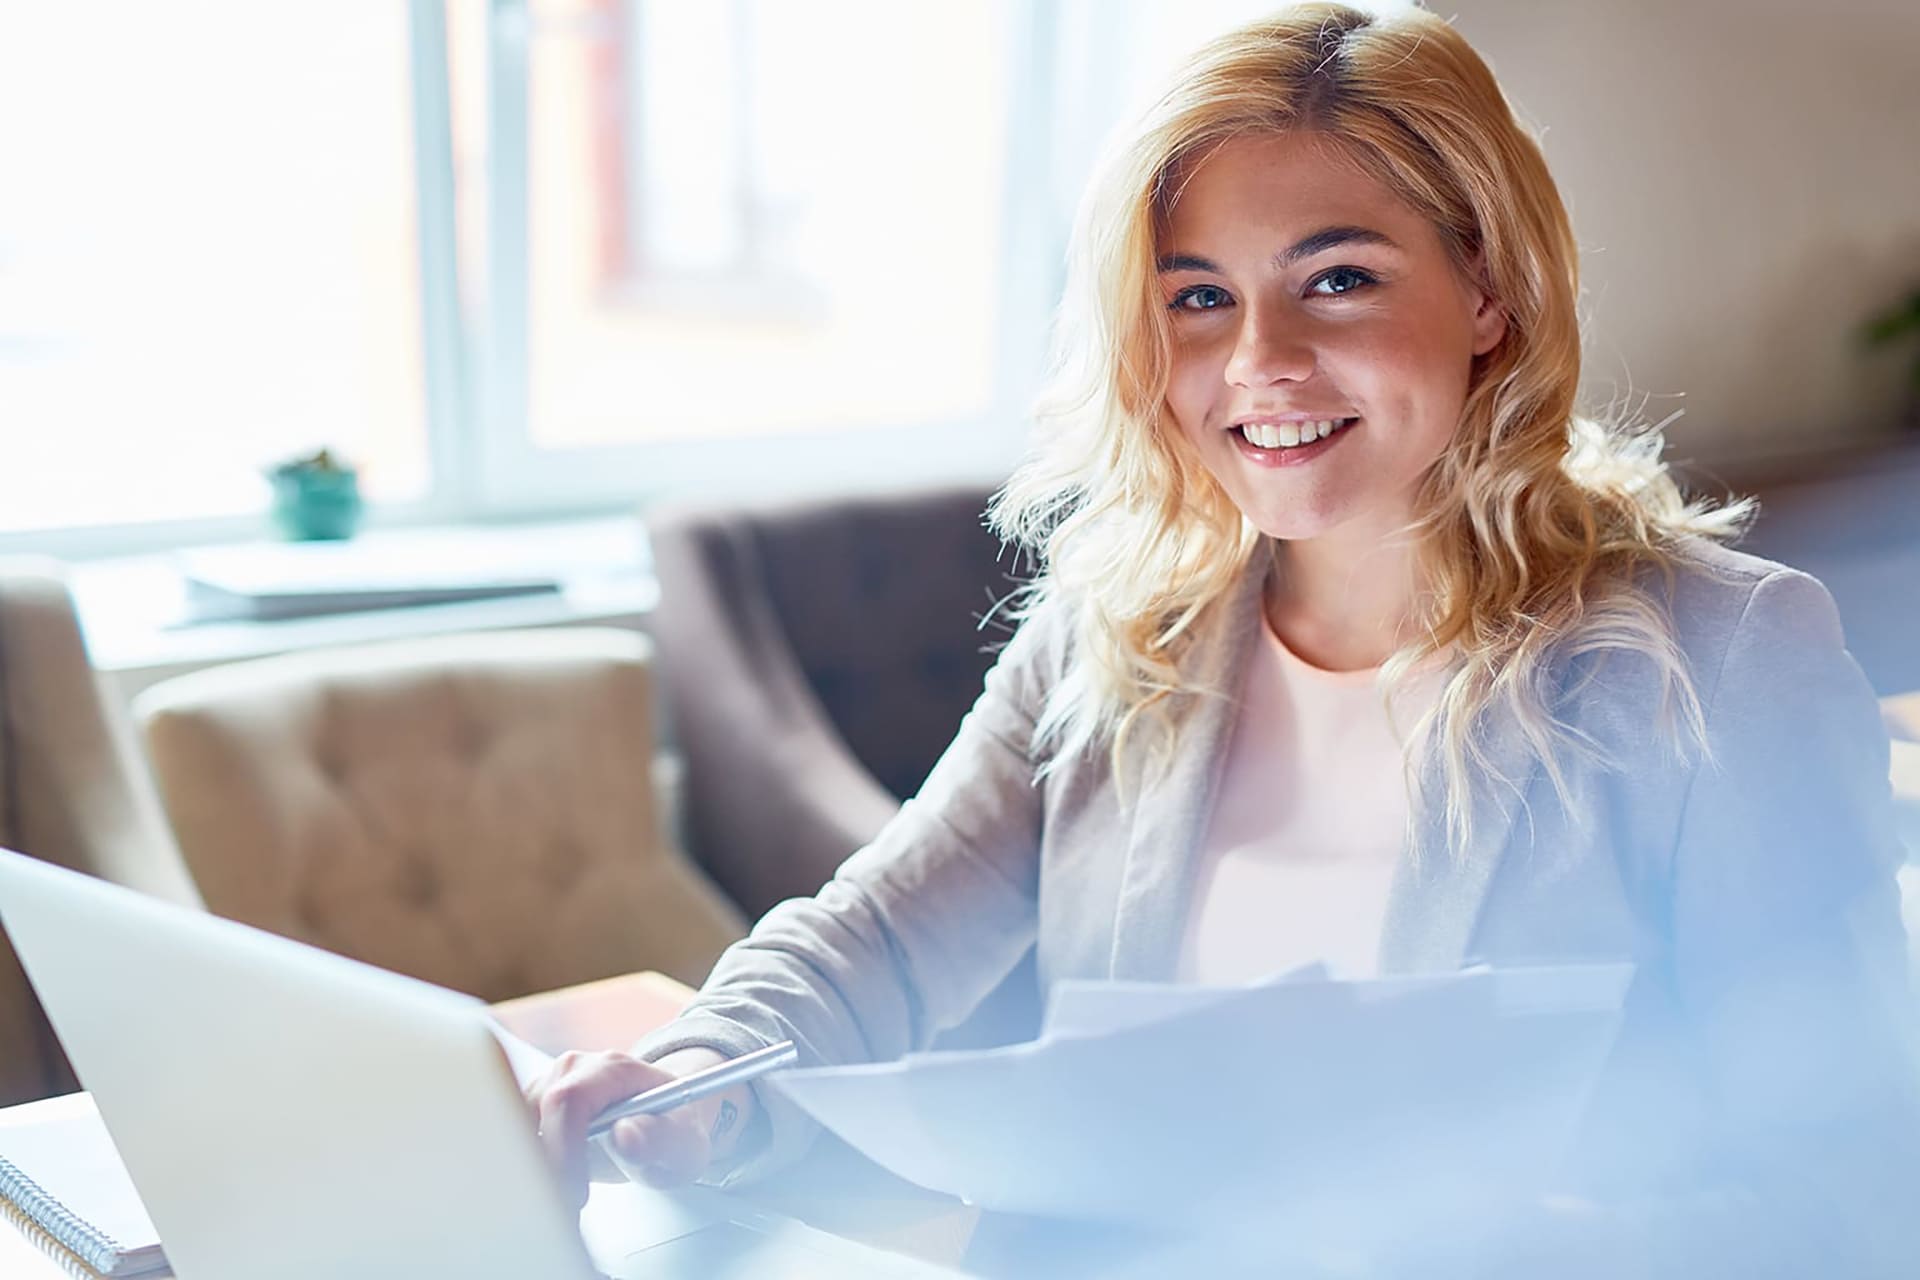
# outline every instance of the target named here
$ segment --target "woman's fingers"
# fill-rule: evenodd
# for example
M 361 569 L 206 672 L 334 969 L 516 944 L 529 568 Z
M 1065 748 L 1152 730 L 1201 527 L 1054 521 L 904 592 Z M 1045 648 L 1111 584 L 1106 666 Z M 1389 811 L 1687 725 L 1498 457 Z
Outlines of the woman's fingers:
M 693 1109 L 684 1108 L 656 1115 L 627 1118 L 617 1123 L 608 1138 L 614 1155 L 626 1173 L 654 1186 L 661 1187 L 681 1185 L 695 1180 L 706 1168 L 710 1159 L 711 1144 Z
M 566 1053 L 557 1058 L 547 1072 L 527 1089 L 527 1097 L 534 1108 L 539 1138 L 551 1166 L 558 1172 L 571 1199 L 578 1205 L 585 1202 L 588 1173 L 587 1128 L 596 1115 L 609 1106 L 674 1078 L 668 1072 L 620 1053 Z

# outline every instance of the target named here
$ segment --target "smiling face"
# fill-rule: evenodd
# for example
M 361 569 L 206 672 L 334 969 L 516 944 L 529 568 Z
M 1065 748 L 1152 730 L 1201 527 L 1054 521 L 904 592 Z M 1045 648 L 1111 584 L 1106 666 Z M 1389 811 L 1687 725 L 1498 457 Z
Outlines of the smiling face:
M 1167 406 L 1199 458 L 1249 520 L 1268 536 L 1296 541 L 1327 537 L 1381 539 L 1410 520 L 1418 479 L 1448 446 L 1461 416 L 1474 357 L 1494 349 L 1506 331 L 1501 307 L 1456 269 L 1438 232 L 1428 221 L 1318 134 L 1243 135 L 1217 148 L 1188 176 L 1158 238 L 1159 278 L 1174 337 Z

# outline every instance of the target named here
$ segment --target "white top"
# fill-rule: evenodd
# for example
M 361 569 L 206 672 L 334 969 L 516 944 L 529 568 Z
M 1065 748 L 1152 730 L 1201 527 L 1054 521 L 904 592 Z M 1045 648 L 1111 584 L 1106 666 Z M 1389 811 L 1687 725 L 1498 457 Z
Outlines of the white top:
M 1445 672 L 1437 668 L 1411 676 L 1395 700 L 1391 723 L 1377 668 L 1335 673 L 1310 666 L 1267 629 L 1247 676 L 1245 695 L 1203 844 L 1180 966 L 1183 981 L 1229 984 L 1269 977 L 1310 962 L 1325 961 L 1339 977 L 1373 976 L 1388 894 L 1405 840 L 1409 795 L 1402 735 L 1436 699 Z

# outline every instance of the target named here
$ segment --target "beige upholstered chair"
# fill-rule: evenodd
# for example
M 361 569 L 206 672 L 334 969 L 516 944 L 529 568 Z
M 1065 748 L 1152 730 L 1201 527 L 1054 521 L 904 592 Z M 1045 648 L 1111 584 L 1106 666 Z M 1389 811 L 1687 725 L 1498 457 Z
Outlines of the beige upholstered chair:
M 1920 690 L 1886 697 L 1881 700 L 1882 715 L 1890 734 L 1896 741 L 1920 742 Z
M 0 845 L 191 905 L 198 901 L 124 723 L 101 697 L 59 566 L 51 561 L 24 558 L 0 561 Z M 10 947 L 0 937 L 0 1105 L 75 1089 L 74 1079 Z
M 1891 776 L 1897 823 L 1908 850 L 1908 863 L 1898 874 L 1902 888 L 1903 915 L 1908 933 L 1916 990 L 1920 990 L 1920 691 L 1884 698 L 1881 704 L 1885 721 L 1891 735 Z
M 1896 736 L 1892 743 L 1891 773 L 1897 820 L 1908 849 L 1908 863 L 1901 870 L 1903 913 L 1909 937 L 1910 954 L 1913 958 L 1916 989 L 1920 989 L 1920 741 L 1909 740 Z
M 212 669 L 153 686 L 135 703 L 156 777 L 181 846 L 212 911 L 494 1001 L 633 970 L 656 969 L 697 986 L 722 948 L 745 931 L 738 913 L 665 839 L 656 798 L 648 640 L 630 631 L 585 628 L 483 634 L 277 657 Z

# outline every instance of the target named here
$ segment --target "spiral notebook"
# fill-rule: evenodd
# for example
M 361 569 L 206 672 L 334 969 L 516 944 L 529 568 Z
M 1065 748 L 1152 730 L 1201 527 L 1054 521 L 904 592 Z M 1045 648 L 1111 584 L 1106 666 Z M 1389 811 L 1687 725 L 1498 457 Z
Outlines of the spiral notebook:
M 89 1096 L 76 1095 L 21 1107 L 18 1120 L 0 1128 L 0 1198 L 6 1201 L 7 1219 L 24 1219 L 39 1230 L 26 1233 L 45 1249 L 41 1233 L 87 1268 L 112 1280 L 165 1274 L 168 1267 L 157 1233 Z M 57 1261 L 68 1261 L 49 1249 Z

